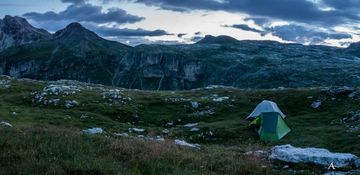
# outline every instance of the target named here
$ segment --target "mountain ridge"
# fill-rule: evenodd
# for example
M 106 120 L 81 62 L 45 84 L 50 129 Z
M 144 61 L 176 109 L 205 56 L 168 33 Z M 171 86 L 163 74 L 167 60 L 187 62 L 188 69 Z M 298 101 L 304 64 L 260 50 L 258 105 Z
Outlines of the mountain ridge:
M 323 46 L 279 43 L 275 41 L 258 41 L 244 40 L 240 41 L 228 36 L 212 36 L 208 35 L 198 42 L 194 44 L 162 45 L 141 45 L 133 47 L 117 42 L 104 39 L 77 23 L 72 23 L 44 40 L 35 40 L 29 43 L 15 45 L 0 52 L 0 74 L 9 75 L 15 77 L 21 77 L 45 80 L 72 79 L 87 82 L 130 88 L 152 90 L 177 90 L 198 88 L 214 84 L 246 88 L 308 87 L 319 86 L 356 86 L 360 85 L 360 56 L 357 44 L 353 44 L 348 48 L 342 48 Z

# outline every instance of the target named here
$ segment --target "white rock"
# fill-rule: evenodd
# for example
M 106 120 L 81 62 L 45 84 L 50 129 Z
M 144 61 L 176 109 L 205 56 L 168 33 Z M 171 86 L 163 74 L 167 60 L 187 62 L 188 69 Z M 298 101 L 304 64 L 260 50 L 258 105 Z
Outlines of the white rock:
M 139 132 L 144 132 L 145 130 L 146 129 L 138 128 L 129 128 L 130 131 Z
M 195 132 L 200 130 L 201 129 L 194 127 L 196 128 L 191 128 L 190 131 Z
M 173 126 L 175 124 L 172 122 L 168 122 L 167 121 L 166 126 Z
M 168 129 L 163 129 L 162 132 L 163 134 L 167 134 L 171 131 Z
M 68 100 L 66 101 L 65 102 L 65 107 L 69 109 L 72 108 L 73 108 L 79 105 L 79 103 L 75 100 Z
M 217 102 L 221 102 L 229 99 L 229 97 L 216 97 L 212 99 L 214 100 L 212 101 Z
M 127 133 L 114 133 L 115 136 L 125 137 L 129 137 L 129 134 Z
M 192 108 L 197 109 L 199 107 L 199 103 L 195 101 L 192 101 L 191 104 Z
M 311 105 L 312 108 L 317 109 L 321 106 L 322 102 L 320 101 L 314 101 Z
M 175 144 L 183 146 L 185 146 L 193 148 L 198 148 L 199 150 L 200 145 L 198 144 L 192 144 L 187 142 L 183 140 L 176 139 L 174 140 Z
M 270 159 L 275 159 L 287 162 L 298 163 L 311 163 L 328 166 L 333 163 L 335 167 L 341 167 L 350 166 L 354 165 L 359 166 L 357 162 L 360 161 L 358 157 L 352 154 L 348 153 L 333 153 L 326 149 L 320 148 L 300 148 L 294 147 L 289 144 L 285 145 L 281 145 L 273 147 L 271 151 Z
M 198 125 L 198 123 L 187 123 L 189 124 L 185 124 L 184 127 L 190 127 L 188 128 L 193 127 Z
M 84 119 L 89 118 L 89 116 L 82 114 L 80 117 L 80 119 Z
M 12 112 L 11 115 L 16 116 L 17 114 L 17 112 Z
M 10 123 L 2 121 L 0 123 L 1 126 L 9 127 L 13 127 Z
M 101 128 L 90 128 L 82 131 L 86 134 L 99 134 L 103 133 L 103 129 Z
M 347 96 L 350 98 L 354 98 L 357 94 L 359 92 L 355 91 L 351 93 Z

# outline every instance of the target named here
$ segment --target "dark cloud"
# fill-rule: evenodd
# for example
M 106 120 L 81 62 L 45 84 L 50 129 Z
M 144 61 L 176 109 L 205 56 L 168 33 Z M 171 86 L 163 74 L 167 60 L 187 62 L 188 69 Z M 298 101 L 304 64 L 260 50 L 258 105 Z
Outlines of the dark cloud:
M 324 43 L 324 40 L 329 39 L 337 39 L 335 40 L 344 39 L 350 39 L 353 37 L 349 34 L 343 33 L 339 33 L 332 31 L 320 31 L 319 29 L 315 28 L 309 28 L 307 27 L 294 24 L 288 24 L 290 25 L 285 25 L 272 27 L 266 29 L 266 32 L 278 37 L 284 40 L 289 41 L 301 43 L 320 44 Z
M 249 31 L 257 33 L 262 33 L 263 31 L 256 29 L 251 27 L 246 24 L 235 24 L 233 25 L 226 25 L 223 27 L 230 27 L 238 29 L 245 31 Z
M 178 39 L 179 38 L 183 38 L 182 37 L 188 34 L 185 33 L 181 33 L 177 34 Z
M 61 0 L 61 2 L 68 3 L 79 4 L 84 3 L 88 0 Z
M 164 9 L 179 11 L 189 11 L 194 9 L 213 10 L 222 10 L 232 12 L 239 12 L 246 13 L 253 16 L 267 17 L 272 18 L 281 19 L 287 21 L 301 22 L 303 23 L 320 24 L 324 26 L 328 26 L 341 24 L 353 21 L 359 21 L 360 17 L 357 14 L 335 9 L 330 11 L 324 11 L 319 8 L 319 4 L 306 0 L 226 0 L 222 1 L 208 0 L 168 0 L 135 0 L 135 2 L 142 3 L 153 6 L 158 6 Z M 331 2 L 336 0 L 327 0 Z M 352 0 L 345 0 L 348 1 Z
M 267 18 L 259 17 L 248 17 L 243 20 L 248 21 L 252 21 L 256 24 L 260 26 L 262 26 L 269 23 L 271 21 Z
M 155 36 L 172 35 L 170 34 L 164 30 L 159 30 L 161 29 L 155 30 L 147 30 L 139 28 L 137 29 L 120 28 L 114 27 L 102 27 L 92 26 L 94 27 L 89 27 L 89 28 L 102 36 L 108 37 L 111 36 L 151 36 Z
M 327 31 L 323 31 L 317 28 L 313 28 L 305 26 L 294 24 L 285 25 L 277 26 L 268 26 L 268 23 L 264 22 L 262 26 L 263 30 L 259 30 L 251 27 L 245 24 L 226 25 L 225 27 L 230 27 L 247 31 L 251 31 L 257 33 L 258 33 L 263 36 L 267 34 L 271 34 L 280 38 L 286 41 L 288 41 L 300 43 L 305 44 L 303 43 L 318 44 L 324 44 L 324 40 L 329 39 L 333 39 L 337 40 L 344 39 L 351 39 L 352 35 L 345 33 L 341 33 L 328 29 Z
M 101 23 L 99 24 L 113 22 L 120 24 L 125 23 L 134 23 L 140 21 L 145 18 L 129 14 L 125 10 L 117 8 L 110 8 L 107 12 L 103 12 L 102 6 L 97 6 L 89 4 L 81 4 L 73 4 L 67 7 L 67 9 L 58 13 L 51 11 L 43 13 L 32 12 L 24 14 L 23 16 L 29 19 L 37 21 L 64 21 L 87 22 Z M 71 0 L 74 1 L 76 0 Z

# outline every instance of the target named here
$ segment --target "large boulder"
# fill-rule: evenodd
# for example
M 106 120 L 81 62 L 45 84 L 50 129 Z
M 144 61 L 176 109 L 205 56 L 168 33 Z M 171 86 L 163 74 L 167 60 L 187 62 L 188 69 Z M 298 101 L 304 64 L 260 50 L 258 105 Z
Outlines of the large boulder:
M 352 154 L 348 153 L 333 153 L 326 149 L 320 148 L 298 148 L 288 144 L 286 145 L 281 145 L 273 147 L 269 158 L 272 159 L 279 160 L 287 162 L 296 163 L 311 163 L 328 166 L 332 163 L 337 167 L 355 166 L 359 167 L 360 159 L 356 156 Z

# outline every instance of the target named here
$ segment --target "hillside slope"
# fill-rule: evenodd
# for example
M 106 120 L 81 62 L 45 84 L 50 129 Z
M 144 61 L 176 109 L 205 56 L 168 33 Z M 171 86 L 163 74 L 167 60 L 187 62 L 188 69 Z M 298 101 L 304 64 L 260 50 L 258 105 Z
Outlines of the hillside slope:
M 111 172 L 119 167 L 110 162 L 119 161 L 129 165 L 128 171 L 136 169 L 134 162 L 129 164 L 119 155 L 100 151 L 108 149 L 114 141 L 122 145 L 109 148 L 120 149 L 127 145 L 142 145 L 142 141 L 134 143 L 118 140 L 120 136 L 130 135 L 135 138 L 156 139 L 164 138 L 169 145 L 165 158 L 163 154 L 155 152 L 153 157 L 148 157 L 150 162 L 141 162 L 147 165 L 157 162 L 160 166 L 152 164 L 154 172 L 160 172 L 161 165 L 167 167 L 166 174 L 175 173 L 176 167 L 183 172 L 188 163 L 176 165 L 167 162 L 171 159 L 177 162 L 176 155 L 167 155 L 173 147 L 170 141 L 176 139 L 184 140 L 190 143 L 200 143 L 200 151 L 182 151 L 175 153 L 188 155 L 187 160 L 198 165 L 204 163 L 208 156 L 217 163 L 221 164 L 227 161 L 234 161 L 236 155 L 250 150 L 267 149 L 272 145 L 285 144 L 291 144 L 295 146 L 316 147 L 322 147 L 339 152 L 349 152 L 360 156 L 359 141 L 359 121 L 355 116 L 359 115 L 358 106 L 360 102 L 359 89 L 339 88 L 256 90 L 252 91 L 226 87 L 211 87 L 186 91 L 149 91 L 129 90 L 72 81 L 42 82 L 24 79 L 10 79 L 3 77 L 0 82 L 0 121 L 10 123 L 13 127 L 8 128 L 0 124 L 1 132 L 7 136 L 0 139 L 0 148 L 13 151 L 0 153 L 0 160 L 9 164 L 0 164 L 0 169 L 9 170 L 19 173 L 20 167 L 22 171 L 42 171 L 37 173 L 48 172 L 48 168 L 44 169 L 40 167 L 54 166 L 57 172 L 68 170 Z M 248 126 L 249 122 L 244 119 L 259 102 L 265 99 L 275 101 L 287 116 L 285 120 L 292 130 L 286 137 L 279 141 L 268 143 L 260 142 L 258 137 Z M 206 168 L 202 170 L 195 167 L 191 168 L 199 174 L 202 172 L 222 174 L 256 173 L 263 174 L 275 167 L 269 165 L 268 170 L 260 167 L 266 163 L 261 161 L 256 164 L 235 161 L 231 166 L 244 166 L 243 170 L 221 167 L 207 167 L 216 165 L 207 160 Z M 103 129 L 104 133 L 93 137 L 81 135 L 83 130 L 95 127 Z M 54 161 L 46 161 L 36 165 L 31 162 L 29 158 L 39 156 L 45 159 L 52 159 L 52 153 L 55 157 Z M 85 165 L 81 165 L 61 155 L 68 155 L 74 153 L 84 162 L 89 162 Z M 316 108 L 311 107 L 313 102 L 321 101 L 320 107 Z M 60 144 L 60 152 L 54 152 L 56 144 Z M 130 159 L 136 162 L 143 160 L 137 156 Z M 230 154 L 224 158 L 215 158 L 223 154 Z M 205 160 L 197 160 L 197 155 Z M 100 145 L 101 149 L 92 143 Z M 91 164 L 96 160 L 96 165 Z

